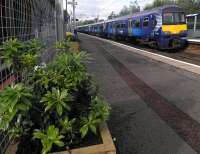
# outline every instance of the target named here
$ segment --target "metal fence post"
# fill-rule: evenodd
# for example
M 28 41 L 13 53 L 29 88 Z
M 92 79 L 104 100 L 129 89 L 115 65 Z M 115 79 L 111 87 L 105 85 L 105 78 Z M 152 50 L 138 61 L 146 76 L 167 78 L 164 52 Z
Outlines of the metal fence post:
M 64 25 L 63 27 L 64 21 L 64 15 L 63 4 L 63 0 L 57 0 L 55 1 L 56 11 L 56 22 L 57 38 L 59 40 L 63 40 L 64 36 Z

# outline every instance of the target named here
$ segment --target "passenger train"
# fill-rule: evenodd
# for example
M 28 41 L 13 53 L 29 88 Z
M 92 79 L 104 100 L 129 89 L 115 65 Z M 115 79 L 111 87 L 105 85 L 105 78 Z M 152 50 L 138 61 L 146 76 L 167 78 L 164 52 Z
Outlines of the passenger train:
M 183 9 L 175 5 L 169 5 L 165 6 L 159 7 L 152 10 L 144 11 L 110 20 L 93 24 L 86 25 L 77 27 L 77 30 L 84 33 L 97 35 L 103 37 L 110 38 L 114 38 L 135 39 L 140 41 L 144 43 L 147 43 L 152 46 L 161 49 L 175 49 L 183 47 L 186 43 L 187 29 L 186 18 L 185 13 Z
M 188 37 L 191 38 L 196 39 L 194 38 L 199 39 L 200 37 L 200 13 L 195 13 L 197 14 L 190 14 L 186 16 L 186 20 L 188 27 Z

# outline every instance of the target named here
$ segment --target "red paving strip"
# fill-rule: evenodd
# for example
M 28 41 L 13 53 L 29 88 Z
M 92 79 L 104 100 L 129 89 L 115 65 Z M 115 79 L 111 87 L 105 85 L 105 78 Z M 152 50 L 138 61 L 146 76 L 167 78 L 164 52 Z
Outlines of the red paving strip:
M 0 85 L 0 91 L 4 89 L 5 87 L 9 85 L 14 81 L 16 80 L 16 79 L 15 75 L 13 75 L 11 76 L 1 84 Z
M 185 113 L 179 109 L 165 98 L 159 94 L 153 89 L 149 86 L 143 81 L 134 74 L 125 66 L 109 53 L 105 51 L 103 49 L 101 50 L 104 56 L 118 73 L 121 77 L 135 93 L 137 93 L 144 102 L 155 112 L 160 116 L 162 120 L 163 120 L 186 142 L 198 153 L 200 153 L 200 124 Z

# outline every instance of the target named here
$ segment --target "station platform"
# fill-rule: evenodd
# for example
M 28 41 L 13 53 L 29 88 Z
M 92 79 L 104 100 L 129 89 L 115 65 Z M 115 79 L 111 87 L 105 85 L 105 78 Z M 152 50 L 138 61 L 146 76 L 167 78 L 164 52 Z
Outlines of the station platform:
M 91 54 L 93 60 L 87 64 L 89 71 L 94 77 L 99 86 L 102 97 L 104 97 L 106 101 L 110 103 L 112 110 L 108 124 L 112 135 L 116 140 L 115 142 L 118 154 L 195 154 L 200 153 L 200 106 L 199 102 L 200 98 L 200 74 L 180 68 L 173 63 L 162 62 L 160 61 L 145 55 L 139 54 L 140 51 L 131 51 L 122 45 L 117 45 L 84 34 L 80 34 L 81 48 Z M 196 67 L 194 71 L 198 70 L 200 68 Z M 192 64 L 190 67 L 195 67 Z
M 188 39 L 187 39 L 189 43 L 200 44 L 200 38 L 190 38 Z

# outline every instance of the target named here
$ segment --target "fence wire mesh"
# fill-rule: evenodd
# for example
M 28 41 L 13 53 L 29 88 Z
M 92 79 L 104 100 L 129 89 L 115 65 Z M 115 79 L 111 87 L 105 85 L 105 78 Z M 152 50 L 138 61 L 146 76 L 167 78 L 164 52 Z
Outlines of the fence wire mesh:
M 62 5 L 61 0 L 4 0 L 0 0 L 0 44 L 7 40 L 12 38 L 16 38 L 22 41 L 26 41 L 31 39 L 36 38 L 40 40 L 49 47 L 57 40 L 60 34 L 62 39 L 63 28 L 61 24 L 63 23 L 62 10 Z M 0 58 L 0 91 L 6 86 L 11 83 L 17 81 L 17 75 L 13 73 L 12 69 L 5 65 Z M 10 141 L 10 139 L 6 133 L 0 132 L 0 154 L 4 153 Z M 44 54 L 47 56 L 49 54 Z M 48 59 L 47 57 L 43 59 Z

